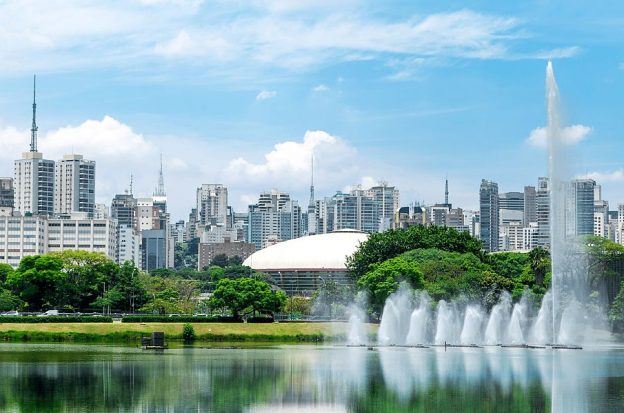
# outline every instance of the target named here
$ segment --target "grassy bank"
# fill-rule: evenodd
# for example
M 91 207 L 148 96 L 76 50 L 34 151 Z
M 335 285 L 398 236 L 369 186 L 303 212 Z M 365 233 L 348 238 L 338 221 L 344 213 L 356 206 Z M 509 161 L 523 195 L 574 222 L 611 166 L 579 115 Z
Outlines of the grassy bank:
M 182 333 L 183 323 L 56 323 L 38 324 L 0 323 L 0 340 L 9 341 L 47 341 L 70 342 L 102 342 L 139 343 L 141 335 L 148 335 L 155 331 L 164 331 L 168 340 L 182 340 Z M 316 342 L 340 340 L 345 337 L 347 329 L 346 323 L 302 323 L 241 324 L 235 323 L 192 323 L 198 341 L 212 342 L 229 341 L 284 342 Z M 368 327 L 371 333 L 377 328 L 372 325 Z

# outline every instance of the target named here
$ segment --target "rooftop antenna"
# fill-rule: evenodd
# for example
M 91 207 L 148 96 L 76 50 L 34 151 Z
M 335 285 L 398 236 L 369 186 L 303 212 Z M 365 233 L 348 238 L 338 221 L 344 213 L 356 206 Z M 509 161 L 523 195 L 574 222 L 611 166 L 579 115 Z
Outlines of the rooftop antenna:
M 314 205 L 314 153 L 312 153 L 311 158 L 311 177 L 310 194 L 310 198 L 309 205 Z
M 448 178 L 446 178 L 445 181 L 445 205 L 448 205 L 449 203 L 449 197 L 448 182 Z
M 160 158 L 160 167 L 159 174 L 158 185 L 154 194 L 156 196 L 166 196 L 164 185 L 163 164 L 163 160 L 162 153 L 161 151 Z
M 30 152 L 37 152 L 37 134 L 38 128 L 36 124 L 36 74 L 33 77 L 33 102 L 32 107 L 33 113 L 32 118 L 31 137 Z
M 130 182 L 129 191 L 130 195 L 133 195 L 133 175 L 131 172 L 130 178 Z

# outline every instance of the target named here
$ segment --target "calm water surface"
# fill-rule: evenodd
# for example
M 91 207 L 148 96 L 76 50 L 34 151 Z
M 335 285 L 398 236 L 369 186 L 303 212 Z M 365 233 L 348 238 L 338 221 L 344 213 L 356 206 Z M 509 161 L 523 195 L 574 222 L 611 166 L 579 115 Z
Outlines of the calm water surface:
M 565 351 L 486 348 L 482 349 L 423 349 L 385 348 L 374 350 L 327 346 L 283 346 L 230 349 L 180 348 L 157 353 L 131 348 L 85 345 L 1 344 L 0 349 L 0 410 L 24 412 L 90 412 L 113 411 L 138 412 L 394 412 L 624 412 L 624 350 L 600 348 L 580 351 Z

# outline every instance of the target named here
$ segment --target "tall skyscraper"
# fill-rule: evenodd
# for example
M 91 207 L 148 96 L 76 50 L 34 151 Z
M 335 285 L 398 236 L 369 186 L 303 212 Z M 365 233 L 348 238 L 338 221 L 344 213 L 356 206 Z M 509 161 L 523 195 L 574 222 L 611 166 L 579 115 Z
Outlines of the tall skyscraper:
M 34 79 L 33 86 L 33 93 L 31 138 L 30 151 L 22 153 L 22 159 L 16 160 L 14 166 L 15 209 L 23 214 L 34 214 L 51 215 L 54 211 L 54 161 L 43 159 L 43 155 L 37 151 L 37 136 L 38 128 L 36 122 L 36 84 Z
M 480 226 L 481 238 L 485 250 L 489 252 L 493 252 L 498 250 L 499 242 L 499 211 L 498 184 L 494 182 L 483 179 L 480 186 Z
M 592 235 L 594 231 L 594 201 L 596 182 L 590 179 L 577 179 L 572 182 L 572 187 L 574 192 L 575 214 L 575 235 L 579 236 L 588 235 Z
M 307 234 L 312 235 L 318 233 L 318 223 L 316 210 L 314 182 L 314 157 L 312 154 L 311 161 L 311 173 L 310 196 L 307 211 L 306 217 L 307 223 Z
M 93 217 L 95 202 L 95 161 L 84 160 L 82 155 L 71 154 L 64 156 L 62 160 L 56 162 L 55 168 L 54 213 L 67 214 L 74 212 L 83 212 L 87 213 L 89 217 Z
M 536 199 L 537 195 L 536 190 L 534 186 L 524 186 L 524 226 L 528 227 L 531 222 L 537 223 L 537 203 Z
M 323 203 L 325 210 L 323 214 L 325 227 L 323 232 L 330 232 L 340 230 L 348 229 L 371 233 L 380 231 L 381 213 L 380 201 L 374 199 L 363 190 L 354 190 L 347 194 L 340 192 L 336 193 L 333 197 L 325 199 Z
M 499 193 L 499 220 L 501 225 L 510 223 L 519 224 L 521 227 L 524 220 L 524 194 L 520 192 L 505 192 L 503 193 Z
M 536 217 L 538 226 L 536 240 L 537 245 L 544 248 L 550 248 L 550 182 L 548 177 L 540 177 L 538 180 L 538 184 L 536 194 Z

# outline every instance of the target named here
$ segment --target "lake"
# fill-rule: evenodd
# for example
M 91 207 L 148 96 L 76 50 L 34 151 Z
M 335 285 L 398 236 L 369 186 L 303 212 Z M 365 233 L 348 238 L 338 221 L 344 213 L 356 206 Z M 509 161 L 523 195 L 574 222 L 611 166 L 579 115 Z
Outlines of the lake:
M 253 412 L 264 413 L 299 412 L 510 412 L 609 412 L 624 411 L 624 349 L 598 348 L 580 350 L 536 350 L 501 348 L 442 348 L 414 349 L 390 347 L 371 350 L 327 345 L 252 346 L 240 348 L 179 347 L 158 353 L 135 348 L 97 345 L 33 344 L 0 344 L 0 411 L 42 412 L 84 411 L 89 412 L 121 411 L 144 412 Z

